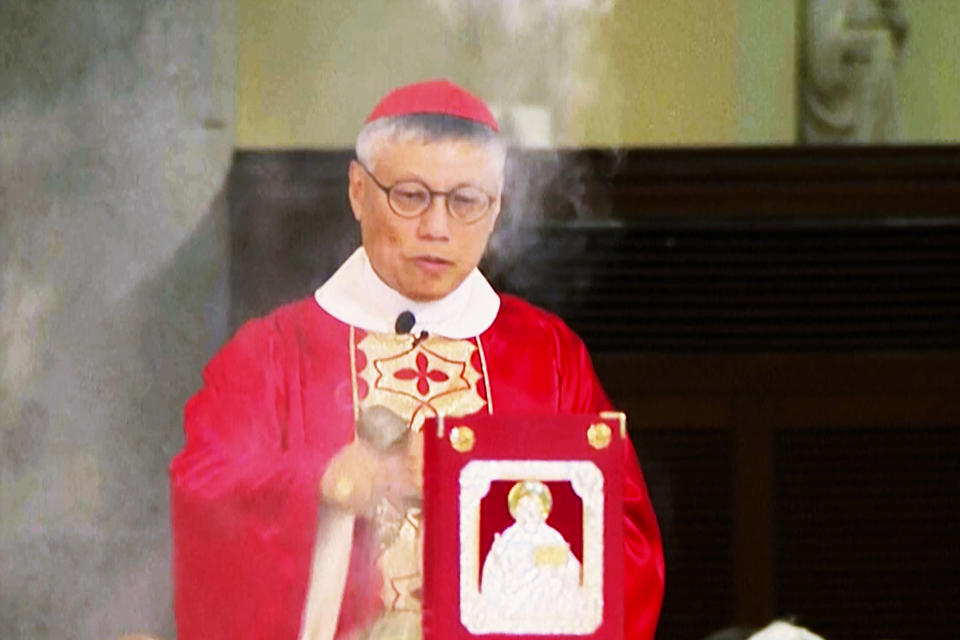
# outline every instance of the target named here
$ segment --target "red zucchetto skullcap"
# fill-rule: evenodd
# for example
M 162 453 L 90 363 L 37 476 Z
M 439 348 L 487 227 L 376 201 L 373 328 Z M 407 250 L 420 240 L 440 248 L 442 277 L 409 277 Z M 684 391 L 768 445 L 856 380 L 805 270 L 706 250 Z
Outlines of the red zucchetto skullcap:
M 367 124 L 383 117 L 423 114 L 435 114 L 453 116 L 481 123 L 498 132 L 499 128 L 496 120 L 485 103 L 480 99 L 459 86 L 447 80 L 430 80 L 400 87 L 387 94 L 376 106 L 366 120 Z

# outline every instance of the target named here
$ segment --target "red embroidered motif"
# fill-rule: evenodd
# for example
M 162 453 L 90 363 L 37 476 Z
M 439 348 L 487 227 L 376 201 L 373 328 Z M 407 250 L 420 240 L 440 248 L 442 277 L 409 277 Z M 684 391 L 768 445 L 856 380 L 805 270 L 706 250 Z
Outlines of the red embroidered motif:
M 400 380 L 417 380 L 417 389 L 420 394 L 426 397 L 429 393 L 430 389 L 429 381 L 439 382 L 443 382 L 449 379 L 447 374 L 437 369 L 429 370 L 429 363 L 425 354 L 421 352 L 417 354 L 415 362 L 418 369 L 402 369 L 395 372 L 394 377 Z

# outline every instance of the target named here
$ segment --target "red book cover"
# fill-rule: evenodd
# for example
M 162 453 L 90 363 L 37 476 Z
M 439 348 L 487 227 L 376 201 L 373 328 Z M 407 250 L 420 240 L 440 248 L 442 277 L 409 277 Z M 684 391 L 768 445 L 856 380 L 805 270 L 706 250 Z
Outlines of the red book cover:
M 623 548 L 623 445 L 627 435 L 623 413 L 535 416 L 479 415 L 462 418 L 434 418 L 424 424 L 424 554 L 423 632 L 425 640 L 553 638 L 622 640 L 624 619 Z

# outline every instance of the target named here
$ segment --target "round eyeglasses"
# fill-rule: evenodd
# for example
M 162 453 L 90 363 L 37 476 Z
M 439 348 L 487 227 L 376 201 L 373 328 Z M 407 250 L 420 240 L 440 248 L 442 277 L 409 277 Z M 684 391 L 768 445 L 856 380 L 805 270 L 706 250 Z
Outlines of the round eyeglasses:
M 357 163 L 386 195 L 389 206 L 394 213 L 405 218 L 414 218 L 423 214 L 430 206 L 434 197 L 441 196 L 445 198 L 447 211 L 454 218 L 466 223 L 472 223 L 483 217 L 494 202 L 494 198 L 479 188 L 471 185 L 460 185 L 448 191 L 434 191 L 418 180 L 403 180 L 389 186 L 383 185 L 363 163 L 357 161 Z

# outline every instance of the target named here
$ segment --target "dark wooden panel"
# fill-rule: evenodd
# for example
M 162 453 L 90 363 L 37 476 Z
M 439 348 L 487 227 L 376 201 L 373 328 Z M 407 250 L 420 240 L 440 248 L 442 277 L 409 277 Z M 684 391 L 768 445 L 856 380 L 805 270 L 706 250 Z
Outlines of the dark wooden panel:
M 347 152 L 303 152 L 241 152 L 235 154 L 228 185 L 228 198 L 231 244 L 230 280 L 231 300 L 231 325 L 235 328 L 249 318 L 262 315 L 284 303 L 311 294 L 359 244 L 359 235 L 348 205 L 346 172 L 350 156 Z
M 960 452 L 960 423 L 937 429 L 876 430 L 831 428 L 781 431 L 775 435 L 775 590 L 777 612 L 796 616 L 829 639 L 870 640 L 885 638 L 937 639 L 951 636 L 960 623 L 960 609 L 956 604 L 960 595 L 960 546 L 960 467 L 955 463 Z
M 611 397 L 625 401 L 647 398 L 689 400 L 693 398 L 715 398 L 719 403 L 724 398 L 740 395 L 819 398 L 875 396 L 880 392 L 894 396 L 918 409 L 908 398 L 931 394 L 949 397 L 960 388 L 960 353 L 950 352 L 913 354 L 905 353 L 818 353 L 810 354 L 776 353 L 743 354 L 713 353 L 702 354 L 620 353 L 604 353 L 593 354 L 594 365 Z M 960 403 L 952 403 L 936 411 L 951 411 L 960 417 Z M 652 408 L 648 405 L 643 407 L 645 413 Z
M 667 578 L 662 614 L 657 637 L 663 639 L 695 639 L 728 625 L 734 616 L 733 522 L 733 490 L 731 485 L 733 448 L 732 432 L 725 430 L 692 428 L 681 431 L 659 428 L 643 428 L 630 431 L 642 462 L 652 502 L 657 513 L 663 539 Z
M 663 349 L 735 349 L 952 348 L 957 329 L 958 247 L 960 209 L 960 148 L 932 147 L 561 150 L 512 154 L 503 215 L 485 266 L 497 282 L 568 316 L 596 348 Z M 233 245 L 231 270 L 234 324 L 293 298 L 308 294 L 359 241 L 346 199 L 346 167 L 353 153 L 346 150 L 236 153 L 228 189 Z
M 868 225 L 823 221 L 797 227 L 780 222 L 751 220 L 714 225 L 705 222 L 697 228 L 666 222 L 562 225 L 539 228 L 540 246 L 517 258 L 496 284 L 562 315 L 594 351 L 800 351 L 931 350 L 960 348 L 960 218 L 930 223 L 892 226 L 880 218 Z
M 902 217 L 957 216 L 960 199 L 960 154 L 957 146 L 919 146 L 819 147 L 764 147 L 546 151 L 518 154 L 515 162 L 525 170 L 520 176 L 521 194 L 543 190 L 549 210 L 565 218 L 582 218 L 584 211 L 599 215 L 712 219 L 747 216 L 787 219 L 818 217 L 860 218 L 866 216 Z
M 821 452 L 828 468 L 838 456 L 860 455 L 848 434 L 864 434 L 861 470 L 877 458 L 869 443 L 887 440 L 917 444 L 932 432 L 941 435 L 928 441 L 932 449 L 943 448 L 948 459 L 957 457 L 952 444 L 960 431 L 960 404 L 955 400 L 960 383 L 960 355 L 848 354 L 714 354 L 692 355 L 648 354 L 600 354 L 594 359 L 597 371 L 615 404 L 627 412 L 632 432 L 639 436 L 649 429 L 659 429 L 668 445 L 683 447 L 693 434 L 712 429 L 727 442 L 722 453 L 731 457 L 728 477 L 716 480 L 732 492 L 730 516 L 714 513 L 713 518 L 730 518 L 731 590 L 726 601 L 731 615 L 718 626 L 762 627 L 774 615 L 793 614 L 827 637 L 851 637 L 845 631 L 858 623 L 864 607 L 821 611 L 825 600 L 799 601 L 795 591 L 809 587 L 806 576 L 828 574 L 838 583 L 850 583 L 851 591 L 870 589 L 870 573 L 881 556 L 850 556 L 850 566 L 809 555 L 797 566 L 784 565 L 784 544 L 779 537 L 818 549 L 835 544 L 836 529 L 795 528 L 791 518 L 808 517 L 794 512 L 797 504 L 782 497 L 813 491 L 834 491 L 832 509 L 857 514 L 870 509 L 875 495 L 842 489 L 849 480 L 836 470 L 815 467 L 812 461 Z M 937 525 L 944 517 L 943 507 L 919 500 L 911 513 L 917 528 L 929 534 L 925 544 L 952 549 L 955 530 Z M 801 441 L 806 430 L 816 436 L 801 471 L 792 470 L 793 448 L 782 443 L 785 432 L 792 441 Z M 640 458 L 652 486 L 656 486 L 663 469 L 649 447 L 639 447 Z M 951 628 L 943 616 L 926 622 L 926 635 L 899 634 L 905 638 L 946 636 Z M 903 446 L 904 465 L 924 470 L 924 452 L 917 446 Z M 896 623 L 891 628 L 908 628 L 914 619 L 911 612 L 902 608 L 878 620 Z M 665 627 L 659 636 L 663 640 L 693 637 Z M 658 496 L 660 517 L 673 517 L 672 506 Z M 955 492 L 960 488 L 949 474 L 943 476 L 944 491 Z M 684 592 L 691 575 L 683 575 L 677 589 Z M 925 481 L 929 483 L 941 467 L 934 465 Z M 917 573 L 906 581 L 910 585 L 921 579 Z M 714 499 L 705 494 L 697 507 Z M 828 634 L 828 629 L 841 629 L 844 633 Z M 690 446 L 692 456 L 700 455 L 698 449 Z M 683 471 L 697 478 L 698 470 Z

